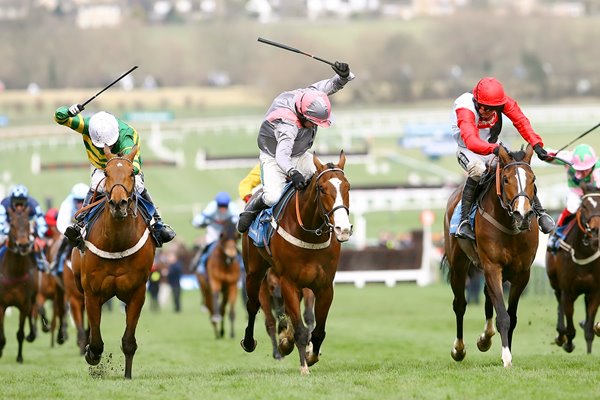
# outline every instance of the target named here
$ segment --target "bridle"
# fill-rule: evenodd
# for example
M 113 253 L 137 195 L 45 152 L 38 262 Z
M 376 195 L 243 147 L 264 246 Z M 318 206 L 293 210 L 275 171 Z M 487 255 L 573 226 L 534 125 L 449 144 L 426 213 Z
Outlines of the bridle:
M 7 244 L 7 249 L 13 253 L 18 254 L 24 256 L 31 253 L 33 249 L 34 245 L 34 237 L 31 231 L 31 224 L 32 223 L 28 222 L 30 233 L 29 233 L 27 245 L 21 245 L 17 243 L 14 239 L 14 234 L 12 234 L 12 230 L 9 232 Z M 24 214 L 26 218 L 28 213 L 27 209 L 20 212 Z M 11 220 L 11 225 L 16 222 Z
M 525 169 L 533 175 L 533 179 L 535 182 L 535 175 L 529 163 L 521 161 L 516 161 L 506 164 L 501 169 L 499 163 L 497 164 L 496 171 L 496 192 L 501 205 L 511 217 L 514 213 L 514 202 L 520 197 L 524 197 L 528 200 L 530 205 L 533 203 L 533 199 L 525 192 L 526 182 L 521 182 L 521 176 L 517 174 L 517 180 L 519 191 L 507 202 L 504 201 L 505 187 L 505 182 L 501 177 L 503 176 L 502 172 L 507 168 L 511 166 L 522 166 L 526 167 Z
M 316 192 L 316 200 L 323 222 L 317 229 L 310 229 L 305 227 L 301 219 L 299 205 L 299 197 L 297 192 L 296 195 L 296 213 L 298 222 L 301 228 L 305 231 L 320 236 L 325 233 L 329 233 L 333 231 L 334 227 L 329 217 L 338 209 L 345 209 L 349 216 L 349 209 L 346 205 L 342 204 L 332 208 L 330 211 L 326 211 L 320 195 L 324 193 L 318 184 L 320 179 L 325 173 L 337 171 L 344 175 L 344 170 L 329 164 L 328 168 L 320 172 L 315 178 Z
M 117 183 L 113 184 L 111 188 L 105 191 L 105 195 L 109 200 L 112 196 L 112 191 L 118 186 L 122 187 L 127 195 L 128 200 L 132 200 L 135 189 L 135 180 L 134 178 L 132 187 L 129 191 L 125 186 L 125 185 L 121 183 Z M 108 164 L 115 160 L 121 160 L 126 162 L 133 166 L 132 161 L 126 158 L 122 157 L 115 157 L 110 159 L 106 162 L 105 171 L 105 180 L 106 178 L 106 168 Z
M 591 240 L 593 240 L 594 236 L 598 237 L 598 229 L 594 229 L 590 227 L 589 223 L 592 219 L 596 217 L 600 217 L 600 208 L 596 205 L 593 210 L 593 212 L 589 215 L 584 216 L 582 212 L 582 207 L 580 206 L 576 214 L 576 218 L 578 226 L 584 234 L 584 237 L 582 241 L 585 246 L 590 245 Z M 587 200 L 594 202 L 600 201 L 600 200 L 593 200 L 593 198 L 600 198 L 600 193 L 589 193 L 581 196 L 581 203 Z

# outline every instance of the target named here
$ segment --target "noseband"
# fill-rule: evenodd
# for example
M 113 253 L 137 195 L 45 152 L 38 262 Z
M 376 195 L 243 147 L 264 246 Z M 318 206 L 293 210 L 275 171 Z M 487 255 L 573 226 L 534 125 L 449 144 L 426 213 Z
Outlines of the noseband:
M 531 167 L 527 162 L 517 161 L 506 164 L 504 167 L 500 168 L 499 162 L 497 165 L 496 172 L 496 191 L 501 205 L 508 213 L 511 217 L 513 215 L 514 211 L 513 207 L 516 200 L 520 197 L 524 197 L 528 200 L 530 205 L 533 203 L 533 199 L 525 192 L 526 182 L 521 182 L 521 178 L 517 173 L 517 181 L 519 189 L 518 193 L 507 203 L 503 200 L 503 195 L 505 192 L 504 181 L 500 178 L 503 176 L 502 173 L 505 169 L 511 166 L 524 166 L 530 172 L 534 175 Z
M 598 236 L 598 230 L 590 227 L 589 223 L 592 219 L 596 217 L 600 217 L 600 208 L 596 204 L 591 215 L 583 216 L 581 210 L 582 210 L 581 206 L 578 210 L 576 215 L 577 223 L 579 227 L 584 234 L 583 244 L 587 247 L 590 243 L 590 240 L 593 239 L 595 232 Z M 598 200 L 594 200 L 594 198 L 598 199 L 600 197 L 600 193 L 589 193 L 582 196 L 581 201 L 582 203 L 587 200 L 593 203 L 597 203 Z
M 298 194 L 296 194 L 296 212 L 299 224 L 304 231 L 312 233 L 320 237 L 324 233 L 328 233 L 332 232 L 334 227 L 330 220 L 330 216 L 338 209 L 345 209 L 349 216 L 349 208 L 343 204 L 337 206 L 328 212 L 323 205 L 321 198 L 322 191 L 317 183 L 324 173 L 337 171 L 344 175 L 343 169 L 331 166 L 319 173 L 315 179 L 316 183 L 316 200 L 323 222 L 317 229 L 309 229 L 304 226 L 301 219 L 299 208 Z

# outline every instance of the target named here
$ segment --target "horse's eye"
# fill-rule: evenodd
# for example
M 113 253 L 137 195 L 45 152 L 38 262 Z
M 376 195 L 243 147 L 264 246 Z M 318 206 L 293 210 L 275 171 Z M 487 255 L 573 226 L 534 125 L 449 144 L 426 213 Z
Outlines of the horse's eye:
M 504 176 L 506 177 L 503 177 L 503 181 L 504 183 L 508 183 L 509 182 L 508 177 Z
M 130 176 L 133 177 L 135 176 L 135 173 L 132 169 Z

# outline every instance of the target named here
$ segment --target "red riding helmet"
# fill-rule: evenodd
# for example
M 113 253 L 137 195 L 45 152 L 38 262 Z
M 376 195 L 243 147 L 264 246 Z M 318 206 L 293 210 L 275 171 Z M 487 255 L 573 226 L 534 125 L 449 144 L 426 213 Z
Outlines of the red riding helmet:
M 56 225 L 56 224 L 58 213 L 58 209 L 56 208 L 51 208 L 46 212 L 45 216 L 45 220 L 49 228 L 57 226 Z
M 327 94 L 319 90 L 309 89 L 299 96 L 296 101 L 296 108 L 305 118 L 319 126 L 324 127 L 328 127 L 332 124 L 330 118 L 331 112 L 331 105 Z
M 473 95 L 476 103 L 491 106 L 499 106 L 503 105 L 508 101 L 502 85 L 497 79 L 490 77 L 485 77 L 478 82 L 473 89 Z

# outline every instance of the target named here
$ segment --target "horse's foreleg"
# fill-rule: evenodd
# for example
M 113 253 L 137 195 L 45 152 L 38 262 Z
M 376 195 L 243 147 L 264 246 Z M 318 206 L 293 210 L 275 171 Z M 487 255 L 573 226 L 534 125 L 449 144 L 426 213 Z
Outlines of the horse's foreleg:
M 587 345 L 587 353 L 591 355 L 592 349 L 592 343 L 594 339 L 595 334 L 594 327 L 594 323 L 598 307 L 600 303 L 600 300 L 597 295 L 594 296 L 590 295 L 586 295 L 587 300 L 586 303 L 586 319 L 584 329 L 584 333 Z
M 247 269 L 246 284 L 248 299 L 246 305 L 248 316 L 248 321 L 244 337 L 240 343 L 243 349 L 247 352 L 251 352 L 255 350 L 257 343 L 254 337 L 254 327 L 256 315 L 260 308 L 259 293 L 261 283 L 266 271 L 266 267 L 254 259 L 252 264 L 249 261 L 249 257 L 244 256 L 244 263 Z M 248 239 L 244 236 L 245 241 L 244 246 L 246 247 L 252 245 L 247 243 Z M 255 257 L 259 257 L 257 254 Z
M 53 322 L 58 319 L 58 325 L 57 342 L 60 346 L 64 343 L 67 338 L 67 333 L 64 324 L 64 317 L 66 313 L 65 300 L 65 294 L 63 289 L 59 287 L 57 288 L 53 303 L 54 311 Z
M 565 322 L 564 309 L 562 303 L 562 293 L 559 289 L 555 289 L 554 291 L 557 302 L 557 318 L 556 327 L 557 335 L 555 339 L 555 345 L 561 346 L 565 343 L 566 339 L 566 329 Z
M 222 288 L 221 283 L 213 279 L 210 280 L 211 296 L 212 300 L 211 301 L 212 305 L 211 312 L 211 322 L 213 326 L 214 330 L 215 336 L 218 339 L 222 337 L 222 334 L 220 330 L 222 330 L 222 310 L 224 306 L 225 299 L 223 299 L 223 303 L 219 303 L 219 299 Z
M 451 352 L 452 358 L 456 361 L 462 361 L 466 355 L 466 352 L 463 335 L 463 322 L 467 304 L 465 294 L 465 290 L 467 273 L 470 263 L 464 256 L 460 259 L 455 261 L 454 265 L 450 265 L 450 283 L 454 297 L 453 304 L 453 310 L 455 314 L 456 328 L 456 335 Z
M 320 357 L 320 349 L 326 335 L 326 330 L 325 330 L 328 313 L 332 303 L 334 294 L 333 286 L 329 286 L 310 296 L 307 303 L 312 303 L 314 300 L 314 318 L 315 324 L 311 334 L 310 335 L 310 342 L 312 343 L 312 347 L 307 354 L 308 362 L 308 366 L 311 366 L 318 362 Z M 304 304 L 304 305 L 312 310 L 312 306 Z M 306 295 L 304 300 L 307 300 Z
M 562 347 L 566 352 L 570 353 L 574 350 L 575 346 L 573 342 L 576 332 L 573 321 L 574 307 L 575 296 L 565 291 L 562 291 L 562 296 L 561 301 L 565 315 L 566 325 L 565 329 L 566 341 Z
M 122 340 L 122 350 L 125 356 L 125 372 L 124 376 L 127 380 L 132 378 L 132 366 L 134 355 L 137 349 L 137 344 L 135 336 L 137 326 L 143 305 L 145 301 L 145 285 L 141 285 L 134 292 L 126 306 L 126 328 Z
M 477 340 L 478 349 L 482 352 L 488 351 L 490 349 L 492 342 L 491 338 L 495 335 L 495 331 L 493 321 L 493 305 L 486 287 L 484 289 L 485 303 L 484 307 L 485 313 L 485 323 L 484 330 Z
M 104 346 L 100 329 L 102 304 L 99 296 L 84 291 L 85 303 L 85 307 L 88 318 L 89 326 L 89 340 L 85 350 L 85 358 L 87 363 L 93 366 L 99 363 L 103 352 Z
M 303 317 L 308 330 L 311 332 L 315 329 L 315 313 L 314 309 L 315 305 L 315 297 L 310 289 L 303 289 L 303 298 L 304 308 Z
M 494 266 L 487 266 L 484 270 L 485 275 L 486 289 L 493 307 L 496 312 L 496 330 L 501 334 L 502 350 L 502 358 L 504 367 L 508 367 L 512 366 L 512 356 L 510 346 L 508 333 L 511 325 L 510 318 L 506 309 L 503 298 L 502 276 L 500 270 Z
M 31 318 L 31 308 L 23 307 L 19 308 L 19 312 L 20 310 L 19 317 L 19 326 L 16 335 L 18 343 L 18 354 L 16 360 L 19 363 L 23 363 L 23 358 L 22 354 L 23 346 L 23 342 L 25 338 L 25 334 L 24 332 L 26 319 Z
M 512 340 L 514 331 L 517 325 L 518 321 L 517 311 L 520 298 L 529 280 L 529 271 L 525 272 L 527 273 L 523 273 L 511 284 L 510 291 L 508 301 L 508 310 L 507 310 L 510 322 L 508 334 L 509 349 L 512 349 Z
M 309 373 L 308 365 L 306 355 L 306 351 L 309 339 L 309 333 L 302 320 L 300 305 L 300 290 L 284 276 L 280 280 L 281 288 L 284 300 L 286 313 L 291 323 L 294 330 L 294 340 L 300 356 L 300 371 L 302 375 L 310 374 Z
M 273 352 L 272 353 L 273 358 L 279 361 L 282 357 L 278 350 L 276 336 L 276 320 L 273 314 L 274 309 L 273 305 L 271 301 L 271 297 L 266 279 L 262 280 L 260 289 L 259 293 L 259 297 L 261 308 L 263 312 L 265 319 L 265 327 L 268 334 L 271 340 Z M 274 297 L 272 301 L 276 301 Z
M 235 336 L 234 326 L 236 313 L 235 306 L 238 293 L 237 284 L 238 283 L 234 282 L 229 285 L 228 292 L 229 317 L 231 329 L 230 334 L 230 338 L 234 338 Z

